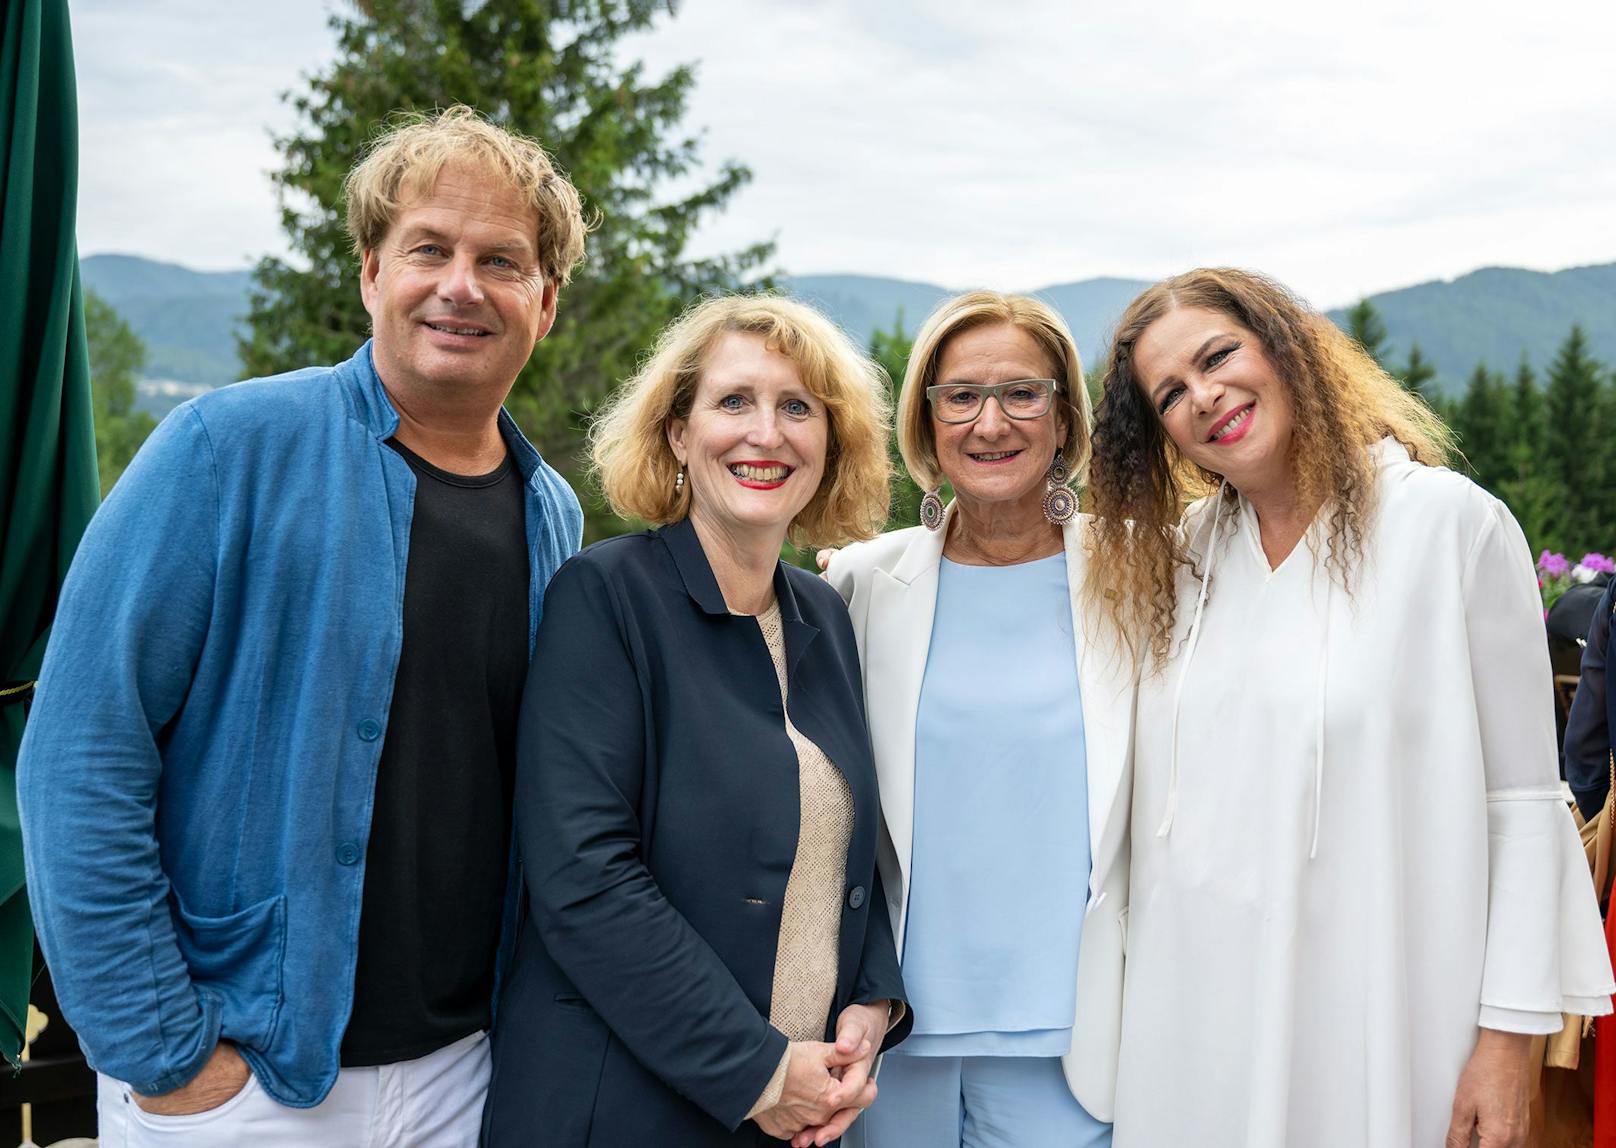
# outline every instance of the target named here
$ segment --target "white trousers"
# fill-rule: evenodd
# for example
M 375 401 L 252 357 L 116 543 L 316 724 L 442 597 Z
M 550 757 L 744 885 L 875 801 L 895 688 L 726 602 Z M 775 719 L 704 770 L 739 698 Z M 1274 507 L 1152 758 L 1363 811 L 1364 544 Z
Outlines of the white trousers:
M 268 1097 L 253 1076 L 238 1094 L 214 1109 L 193 1115 L 163 1116 L 146 1113 L 134 1103 L 128 1085 L 103 1075 L 98 1077 L 99 1144 L 104 1148 L 237 1148 L 246 1144 L 256 1148 L 476 1148 L 490 1073 L 489 1044 L 486 1033 L 476 1033 L 419 1059 L 374 1067 L 342 1068 L 330 1094 L 314 1109 L 284 1107 Z

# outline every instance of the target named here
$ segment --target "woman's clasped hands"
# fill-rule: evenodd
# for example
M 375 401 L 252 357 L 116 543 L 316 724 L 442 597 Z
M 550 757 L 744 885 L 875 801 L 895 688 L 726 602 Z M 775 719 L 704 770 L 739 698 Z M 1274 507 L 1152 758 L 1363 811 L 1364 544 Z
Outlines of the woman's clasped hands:
M 756 1117 L 756 1123 L 768 1135 L 791 1142 L 794 1148 L 826 1145 L 843 1135 L 860 1113 L 874 1101 L 878 1089 L 871 1073 L 886 1030 L 887 1009 L 885 1001 L 872 1005 L 849 1005 L 840 1016 L 835 1043 L 791 1042 L 786 1077 L 779 1102 Z

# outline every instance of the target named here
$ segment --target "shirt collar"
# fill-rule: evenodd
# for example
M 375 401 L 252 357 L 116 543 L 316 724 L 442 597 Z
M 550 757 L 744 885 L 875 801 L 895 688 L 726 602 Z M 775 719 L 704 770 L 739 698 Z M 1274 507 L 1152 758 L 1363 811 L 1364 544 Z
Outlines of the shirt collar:
M 347 361 L 338 368 L 338 377 L 346 387 L 352 415 L 380 440 L 391 438 L 397 431 L 400 419 L 375 368 L 373 346 L 374 340 L 370 339 Z M 543 459 L 502 406 L 497 416 L 499 429 L 525 482 L 532 484 Z

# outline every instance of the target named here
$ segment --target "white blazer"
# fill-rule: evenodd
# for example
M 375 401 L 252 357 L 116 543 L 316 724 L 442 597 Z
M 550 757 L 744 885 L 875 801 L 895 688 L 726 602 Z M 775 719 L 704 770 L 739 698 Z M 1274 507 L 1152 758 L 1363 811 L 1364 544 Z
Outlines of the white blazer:
M 1076 1099 L 1096 1120 L 1113 1120 L 1127 918 L 1132 748 L 1137 679 L 1132 660 L 1107 645 L 1095 645 L 1095 628 L 1085 624 L 1078 598 L 1087 560 L 1081 536 L 1091 517 L 1081 514 L 1065 527 L 1064 539 L 1083 712 L 1087 767 L 1091 870 L 1087 903 L 1070 909 L 1086 914 L 1076 975 L 1077 999 L 1071 1050 L 1063 1059 L 1064 1074 Z M 882 818 L 876 857 L 901 955 L 911 870 L 914 798 L 915 725 L 933 622 L 944 537 L 953 507 L 936 533 L 916 526 L 842 549 L 832 559 L 826 577 L 847 601 L 863 665 L 865 699 L 880 791 Z

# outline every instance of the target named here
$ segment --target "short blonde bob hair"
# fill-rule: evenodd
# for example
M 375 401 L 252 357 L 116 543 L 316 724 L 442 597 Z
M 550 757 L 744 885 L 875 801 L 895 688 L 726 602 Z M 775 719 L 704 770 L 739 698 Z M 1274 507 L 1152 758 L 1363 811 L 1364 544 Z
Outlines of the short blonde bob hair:
M 936 441 L 925 390 L 935 382 L 943 347 L 952 336 L 978 327 L 1008 324 L 1029 334 L 1046 354 L 1059 387 L 1054 402 L 1069 427 L 1061 452 L 1078 485 L 1085 484 L 1091 446 L 1091 409 L 1077 346 L 1063 318 L 1047 304 L 1027 296 L 977 290 L 944 301 L 927 319 L 918 333 L 910 355 L 898 404 L 897 431 L 900 450 L 911 477 L 925 490 L 937 489 L 943 480 L 936 452 Z
M 663 331 L 643 368 L 616 391 L 594 421 L 590 434 L 591 461 L 604 494 L 616 514 L 661 525 L 681 520 L 690 512 L 690 484 L 674 489 L 679 466 L 668 440 L 669 421 L 690 414 L 707 353 L 725 333 L 755 333 L 794 363 L 807 390 L 825 404 L 829 422 L 826 469 L 817 492 L 791 524 L 790 537 L 799 546 L 836 545 L 872 537 L 884 526 L 889 506 L 891 466 L 886 448 L 891 418 L 884 374 L 830 320 L 805 303 L 770 295 L 712 297 L 693 306 Z
M 362 157 L 344 181 L 347 226 L 356 258 L 379 246 L 406 201 L 429 191 L 445 166 L 462 162 L 506 183 L 527 201 L 537 217 L 536 250 L 544 281 L 563 287 L 584 257 L 585 237 L 594 225 L 584 220 L 579 193 L 538 142 L 491 122 L 466 105 L 456 105 L 438 113 L 399 116 L 367 146 Z

